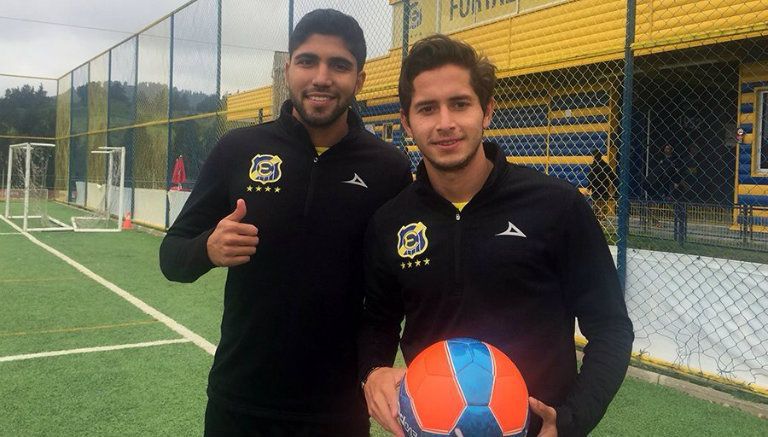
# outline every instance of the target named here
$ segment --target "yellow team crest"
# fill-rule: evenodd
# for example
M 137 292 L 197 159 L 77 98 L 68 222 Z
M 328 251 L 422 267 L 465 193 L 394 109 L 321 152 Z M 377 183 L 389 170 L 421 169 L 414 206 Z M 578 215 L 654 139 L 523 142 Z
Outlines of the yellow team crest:
M 426 234 L 427 227 L 421 222 L 411 223 L 401 227 L 398 233 L 398 241 L 397 250 L 399 255 L 404 258 L 410 258 L 412 259 L 425 252 L 428 246 L 428 240 Z
M 249 176 L 252 181 L 264 184 L 273 183 L 277 181 L 281 178 L 281 168 L 282 160 L 276 155 L 258 154 L 253 157 L 251 166 L 249 172 Z

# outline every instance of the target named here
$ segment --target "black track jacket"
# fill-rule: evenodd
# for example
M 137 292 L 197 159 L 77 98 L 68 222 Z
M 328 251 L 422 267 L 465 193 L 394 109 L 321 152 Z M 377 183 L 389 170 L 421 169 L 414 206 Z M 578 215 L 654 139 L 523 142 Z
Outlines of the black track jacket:
M 234 210 L 238 197 L 246 201 L 247 213 L 244 222 L 258 226 L 260 242 L 256 253 L 247 264 L 229 268 L 226 282 L 221 337 L 209 377 L 208 399 L 241 412 L 281 419 L 315 421 L 338 420 L 367 414 L 357 378 L 356 334 L 363 302 L 363 238 L 368 221 L 376 209 L 413 181 L 405 155 L 365 130 L 359 117 L 350 110 L 348 116 L 349 134 L 319 157 L 305 128 L 291 115 L 292 105 L 286 102 L 277 121 L 230 131 L 216 145 L 204 165 L 194 189 L 179 216 L 164 238 L 160 250 L 160 266 L 167 279 L 190 283 L 214 267 L 208 257 L 205 243 L 219 221 Z
M 423 163 L 418 167 L 417 181 L 385 205 L 373 217 L 366 238 L 366 264 L 367 284 L 363 322 L 360 337 L 360 375 L 375 366 L 392 366 L 399 340 L 407 364 L 433 342 L 454 337 L 469 337 L 488 342 L 505 352 L 518 366 L 532 396 L 557 409 L 558 435 L 565 437 L 586 435 L 598 422 L 624 379 L 634 334 L 611 255 L 601 229 L 584 197 L 571 184 L 525 167 L 508 164 L 497 145 L 485 143 L 485 155 L 495 166 L 484 186 L 460 212 L 431 187 Z M 574 318 L 588 341 L 581 371 L 577 373 L 574 339 Z M 540 419 L 532 413 L 529 435 L 537 435 L 541 423 Z M 400 339 L 401 318 L 406 322 Z

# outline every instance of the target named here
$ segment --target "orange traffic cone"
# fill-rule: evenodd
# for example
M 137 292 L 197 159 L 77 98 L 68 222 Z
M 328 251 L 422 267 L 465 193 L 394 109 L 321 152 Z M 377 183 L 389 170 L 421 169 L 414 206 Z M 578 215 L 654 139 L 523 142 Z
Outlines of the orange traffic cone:
M 122 229 L 127 230 L 133 229 L 132 228 L 131 215 L 130 213 L 126 213 L 122 224 Z

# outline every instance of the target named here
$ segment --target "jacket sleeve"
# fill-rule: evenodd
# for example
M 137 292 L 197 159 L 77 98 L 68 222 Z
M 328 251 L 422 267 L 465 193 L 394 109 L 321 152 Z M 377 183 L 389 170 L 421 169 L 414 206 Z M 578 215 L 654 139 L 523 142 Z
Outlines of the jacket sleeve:
M 628 366 L 634 337 L 632 324 L 628 316 L 625 301 L 616 270 L 602 230 L 589 206 L 582 196 L 575 193 L 573 200 L 561 223 L 562 237 L 559 261 L 563 269 L 561 279 L 567 303 L 576 315 L 580 330 L 587 340 L 580 372 L 564 404 L 556 407 L 558 436 L 584 436 L 598 424 L 622 383 Z
M 199 177 L 191 194 L 175 222 L 168 231 L 161 244 L 159 254 L 161 270 L 168 280 L 180 282 L 192 282 L 214 267 L 207 254 L 207 239 L 213 231 L 218 221 L 229 213 L 230 205 L 226 188 L 226 173 L 224 167 L 223 147 L 221 141 L 213 150 L 204 164 Z
M 364 309 L 360 329 L 358 333 L 358 367 L 359 377 L 361 381 L 371 368 L 381 366 L 393 366 L 400 337 L 400 328 L 404 315 L 404 310 L 401 290 L 396 277 L 387 269 L 382 248 L 376 234 L 374 217 L 367 230 L 365 240 L 365 267 L 366 283 Z

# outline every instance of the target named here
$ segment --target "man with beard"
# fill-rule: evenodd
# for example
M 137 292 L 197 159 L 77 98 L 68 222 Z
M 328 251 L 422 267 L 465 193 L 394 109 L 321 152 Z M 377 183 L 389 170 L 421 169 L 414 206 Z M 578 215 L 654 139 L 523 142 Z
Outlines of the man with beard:
M 397 390 L 405 372 L 403 368 L 392 368 L 398 344 L 407 363 L 433 342 L 456 337 L 476 338 L 498 347 L 516 363 L 531 393 L 529 435 L 542 437 L 585 436 L 597 424 L 621 384 L 629 362 L 633 333 L 616 270 L 602 231 L 585 199 L 572 184 L 525 167 L 509 164 L 499 145 L 483 141 L 483 130 L 491 125 L 496 68 L 467 45 L 438 34 L 417 42 L 403 63 L 399 85 L 402 124 L 424 155 L 415 182 L 381 208 L 372 218 L 366 238 L 366 281 L 365 310 L 359 338 L 360 372 L 370 413 L 382 425 L 399 436 Z M 574 334 L 575 318 L 588 341 L 581 369 L 577 368 Z
M 190 283 L 214 267 L 228 267 L 220 341 L 209 377 L 205 436 L 369 436 L 369 423 L 356 372 L 356 336 L 363 295 L 362 241 L 367 222 L 376 209 L 412 181 L 406 156 L 369 133 L 349 106 L 364 84 L 366 48 L 362 29 L 352 17 L 329 9 L 309 12 L 296 26 L 289 40 L 289 60 L 285 67 L 290 100 L 283 104 L 279 118 L 274 122 L 230 131 L 220 140 L 207 159 L 192 194 L 160 247 L 160 265 L 167 279 Z

